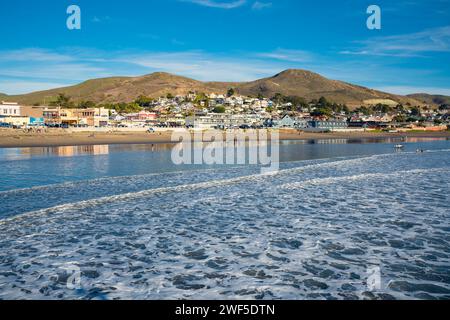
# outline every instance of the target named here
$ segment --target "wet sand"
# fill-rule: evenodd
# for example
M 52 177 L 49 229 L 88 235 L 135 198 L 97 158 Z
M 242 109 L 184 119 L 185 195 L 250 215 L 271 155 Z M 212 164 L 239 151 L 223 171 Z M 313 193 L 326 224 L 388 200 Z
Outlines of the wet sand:
M 0 129 L 0 148 L 35 147 L 68 146 L 91 145 L 120 144 L 142 144 L 173 143 L 172 138 L 172 131 L 167 131 L 154 133 L 136 132 L 94 132 L 78 132 L 74 133 L 66 130 L 59 129 L 49 130 L 44 133 L 26 133 L 20 130 L 4 129 Z M 280 130 L 280 140 L 306 140 L 329 139 L 364 139 L 387 138 L 450 138 L 450 131 L 436 132 L 408 132 L 402 133 L 358 132 L 309 133 L 302 132 L 298 132 L 294 130 Z

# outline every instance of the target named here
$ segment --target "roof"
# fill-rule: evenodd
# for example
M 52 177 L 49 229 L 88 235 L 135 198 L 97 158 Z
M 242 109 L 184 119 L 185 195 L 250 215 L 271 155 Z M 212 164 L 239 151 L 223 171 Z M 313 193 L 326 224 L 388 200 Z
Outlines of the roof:
M 2 101 L 1 104 L 2 105 L 14 106 L 18 106 L 18 103 L 14 102 L 8 102 Z

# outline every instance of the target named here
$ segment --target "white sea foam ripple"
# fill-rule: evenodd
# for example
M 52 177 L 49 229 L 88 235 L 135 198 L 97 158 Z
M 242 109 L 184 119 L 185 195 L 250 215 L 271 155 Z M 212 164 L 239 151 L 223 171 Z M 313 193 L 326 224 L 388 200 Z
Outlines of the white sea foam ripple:
M 450 298 L 450 218 L 448 174 L 450 170 L 448 152 L 419 155 L 388 155 L 312 163 L 300 167 L 292 163 L 277 174 L 265 175 L 253 174 L 231 177 L 223 172 L 214 175 L 212 180 L 139 191 L 66 204 L 6 219 L 0 222 L 0 298 L 91 299 L 190 299 L 303 299 L 362 299 L 413 298 L 417 299 Z M 69 290 L 66 286 L 68 261 L 81 269 L 81 290 Z M 367 286 L 367 270 L 378 266 L 381 271 L 381 288 L 371 292 Z

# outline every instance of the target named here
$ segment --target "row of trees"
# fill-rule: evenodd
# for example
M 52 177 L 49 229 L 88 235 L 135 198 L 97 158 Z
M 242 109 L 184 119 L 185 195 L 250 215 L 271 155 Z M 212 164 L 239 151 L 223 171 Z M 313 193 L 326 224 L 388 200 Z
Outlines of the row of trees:
M 305 98 L 297 96 L 285 96 L 280 93 L 276 93 L 271 99 L 274 103 L 278 104 L 283 105 L 283 110 L 288 111 L 301 111 L 305 109 L 309 110 L 314 116 L 330 116 L 334 113 L 346 112 L 346 114 L 350 113 L 349 108 L 344 104 L 339 104 L 332 102 L 328 101 L 324 96 L 319 99 L 314 99 L 309 102 L 307 102 Z
M 379 113 L 393 113 L 393 112 L 405 114 L 407 113 L 414 117 L 419 116 L 421 116 L 421 109 L 417 106 L 405 108 L 404 106 L 400 104 L 394 107 L 388 105 L 382 104 L 376 104 L 378 105 L 366 107 L 368 106 L 362 106 L 356 109 L 355 112 L 361 113 L 365 115 L 369 115 Z
M 77 103 L 74 102 L 71 97 L 62 93 L 57 96 L 55 100 L 50 103 L 51 106 L 57 106 L 63 108 L 74 108 L 87 109 L 91 108 L 102 107 L 108 109 L 114 109 L 120 113 L 127 113 L 138 112 L 149 106 L 152 101 L 144 97 L 140 97 L 135 101 L 131 103 L 109 103 L 97 104 L 94 102 L 89 100 L 87 101 L 81 101 Z
M 315 108 L 311 113 L 314 116 L 326 116 L 330 117 L 331 116 L 335 113 L 340 113 L 344 112 L 346 114 L 350 114 L 350 110 L 347 105 L 343 104 L 339 104 L 332 102 L 328 101 L 325 97 L 321 97 L 320 99 L 316 100 L 312 100 L 311 103 L 312 107 Z

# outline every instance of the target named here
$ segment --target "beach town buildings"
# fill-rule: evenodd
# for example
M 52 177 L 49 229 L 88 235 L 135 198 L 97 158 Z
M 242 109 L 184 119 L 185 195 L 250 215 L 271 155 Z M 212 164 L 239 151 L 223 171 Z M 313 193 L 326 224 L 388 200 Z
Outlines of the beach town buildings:
M 296 126 L 296 120 L 288 115 L 285 115 L 281 120 L 277 121 L 276 122 L 274 126 L 278 128 L 295 128 Z
M 191 116 L 186 118 L 186 126 L 194 128 L 203 129 L 227 129 L 238 128 L 242 126 L 249 126 L 262 125 L 264 119 L 260 115 L 256 114 L 242 114 L 220 113 L 208 113 L 204 115 L 195 116 Z
M 314 130 L 325 131 L 330 131 L 343 130 L 348 128 L 348 122 L 344 120 L 332 119 L 330 120 L 314 120 L 308 122 L 309 126 L 307 127 Z
M 129 121 L 133 122 L 150 123 L 156 123 L 156 122 L 158 118 L 158 114 L 155 112 L 151 112 L 143 110 L 137 113 L 132 113 L 124 115 L 124 118 Z
M 217 114 L 219 113 L 208 113 L 208 114 L 196 116 L 190 116 L 186 118 L 186 126 L 191 128 L 202 129 L 223 129 L 228 128 L 237 127 L 242 124 L 242 117 L 238 115 L 237 116 L 227 113 Z
M 167 128 L 184 127 L 201 129 L 256 128 L 264 127 L 275 128 L 289 128 L 307 131 L 351 131 L 360 130 L 409 128 L 413 126 L 420 129 L 431 130 L 436 127 L 443 127 L 449 124 L 449 108 L 442 107 L 438 110 L 427 108 L 421 110 L 421 114 L 411 114 L 412 108 L 395 108 L 386 113 L 372 109 L 373 114 L 367 114 L 366 109 L 358 110 L 354 112 L 344 111 L 340 109 L 320 115 L 316 112 L 318 108 L 312 101 L 309 105 L 297 106 L 291 102 L 283 103 L 261 97 L 257 98 L 237 95 L 227 96 L 220 94 L 199 94 L 191 93 L 185 96 L 178 95 L 174 97 L 167 96 L 152 100 L 139 112 L 124 114 L 113 109 L 97 108 L 80 109 L 40 106 L 21 106 L 17 103 L 5 102 L 0 103 L 0 122 L 7 122 L 18 126 L 29 125 L 40 125 L 45 124 L 51 126 L 115 127 L 130 128 L 163 127 Z M 403 117 L 407 120 L 397 120 Z
M 109 110 L 104 108 L 73 109 L 56 107 L 43 107 L 43 116 L 46 124 L 51 125 L 79 126 L 99 127 L 103 127 L 109 125 Z
M 44 121 L 42 111 L 33 107 L 22 106 L 17 103 L 11 102 L 0 102 L 0 122 L 13 126 L 17 126 L 18 127 L 22 126 L 35 125 L 42 125 Z
M 6 102 L 2 101 L 0 105 L 0 122 L 6 124 L 13 126 L 20 126 L 29 125 L 29 120 L 27 117 L 23 117 L 21 114 L 21 107 L 19 104 L 11 102 Z
M 0 105 L 0 116 L 4 117 L 9 116 L 20 116 L 20 112 L 21 106 L 17 104 L 19 103 L 6 102 L 2 101 Z
M 102 108 L 78 109 L 69 109 L 57 107 L 39 106 L 22 106 L 17 103 L 5 102 L 0 103 L 0 122 L 19 127 L 28 126 L 57 125 L 77 126 L 78 125 L 97 127 L 107 126 L 109 123 L 109 110 Z

